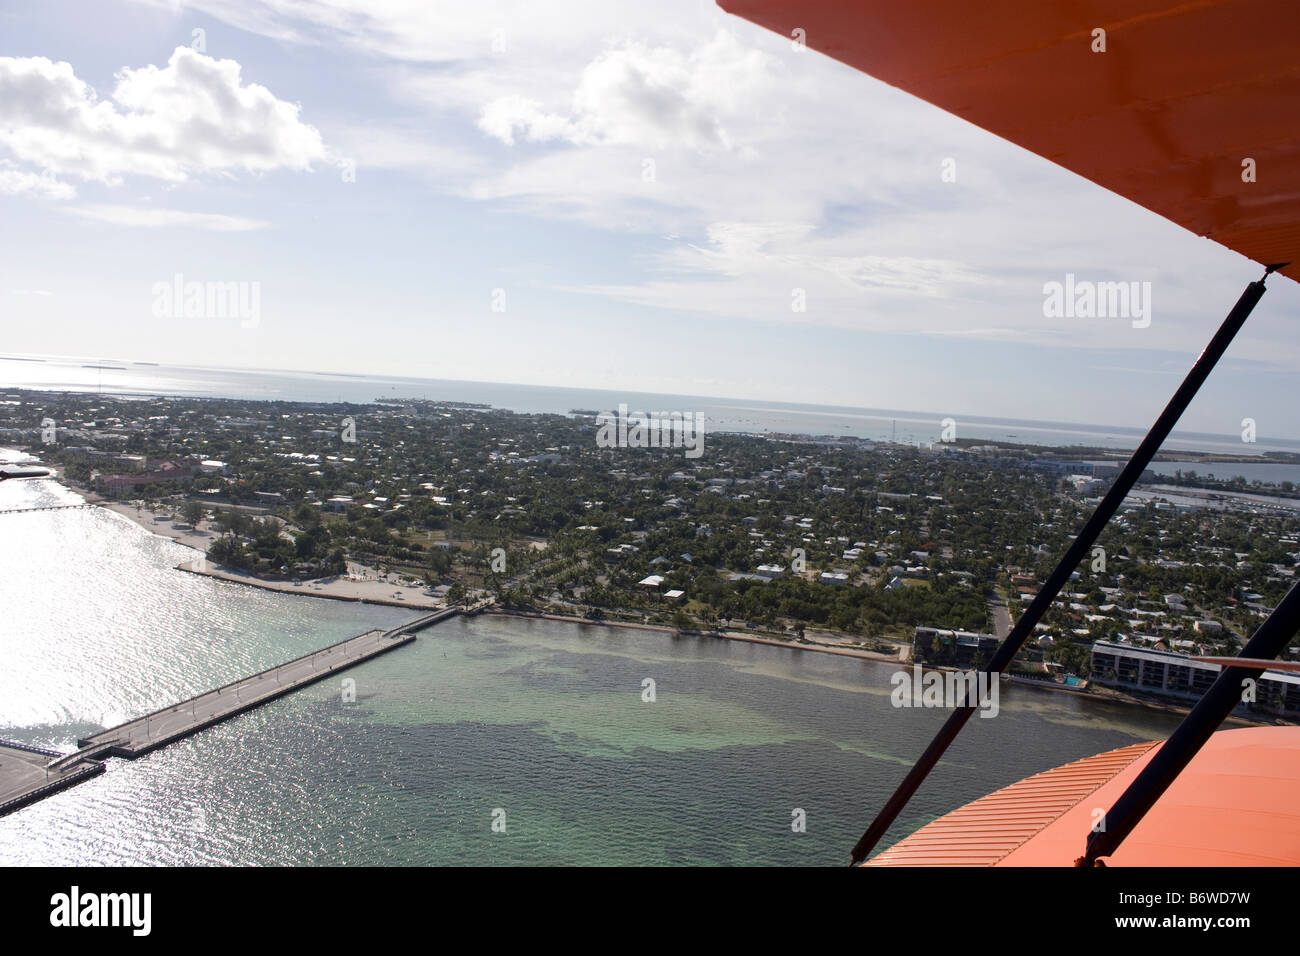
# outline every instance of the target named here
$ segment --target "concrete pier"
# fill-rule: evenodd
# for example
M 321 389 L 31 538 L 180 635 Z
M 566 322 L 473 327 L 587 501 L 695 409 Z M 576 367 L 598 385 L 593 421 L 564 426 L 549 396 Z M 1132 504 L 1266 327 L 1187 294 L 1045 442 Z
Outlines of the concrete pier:
M 134 759 L 214 724 L 256 707 L 414 640 L 414 634 L 405 631 L 385 632 L 374 630 L 238 680 L 175 705 L 167 707 L 78 741 L 83 753 L 94 748 L 105 755 Z
M 0 741 L 0 816 L 4 815 L 105 771 L 103 763 L 83 756 L 80 751 L 65 758 L 57 753 L 13 742 Z
M 79 504 L 66 504 L 8 509 L 0 510 L 0 514 L 10 514 L 21 513 L 42 512 L 60 510 L 87 509 L 97 507 L 95 503 L 83 503 Z
M 490 601 L 467 609 L 455 606 L 427 614 L 391 631 L 372 630 L 111 728 L 78 740 L 79 750 L 65 755 L 0 740 L 0 816 L 104 771 L 103 757 L 114 756 L 133 759 L 415 640 L 415 632 L 461 613 L 475 613 Z

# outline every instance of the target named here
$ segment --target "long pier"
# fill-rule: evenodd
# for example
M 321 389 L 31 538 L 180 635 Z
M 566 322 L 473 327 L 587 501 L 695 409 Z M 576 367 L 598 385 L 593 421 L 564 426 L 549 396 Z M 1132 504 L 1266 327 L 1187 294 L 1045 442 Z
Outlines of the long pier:
M 415 639 L 414 634 L 385 632 L 374 630 L 257 673 L 78 741 L 83 753 L 93 750 L 112 756 L 134 759 L 212 725 L 259 706 Z
M 85 509 L 98 507 L 98 504 L 88 502 L 79 504 L 64 504 L 8 509 L 0 510 L 0 514 L 7 514 L 40 512 L 62 510 Z
M 0 740 L 0 817 L 84 780 L 104 772 L 103 762 L 79 759 L 71 762 L 58 753 L 13 742 Z
M 0 740 L 0 816 L 104 771 L 103 759 L 111 756 L 134 759 L 415 640 L 414 633 L 455 615 L 476 613 L 491 602 L 483 602 L 470 607 L 453 606 L 424 615 L 400 627 L 388 631 L 372 630 L 240 679 L 197 696 L 78 740 L 78 750 L 66 755 Z

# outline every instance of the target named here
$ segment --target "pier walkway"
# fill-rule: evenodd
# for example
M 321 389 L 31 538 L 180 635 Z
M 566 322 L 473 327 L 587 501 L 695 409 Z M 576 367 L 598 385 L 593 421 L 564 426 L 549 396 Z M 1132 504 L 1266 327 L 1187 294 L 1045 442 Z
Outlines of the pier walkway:
M 83 751 L 101 748 L 108 755 L 134 759 L 214 724 L 256 707 L 414 640 L 414 634 L 402 629 L 396 632 L 370 631 L 223 686 L 78 741 Z
M 0 510 L 0 514 L 9 514 L 39 512 L 62 510 L 87 509 L 99 506 L 95 503 L 82 503 L 80 504 L 64 504 L 8 509 Z
M 0 740 L 0 817 L 62 789 L 104 772 L 104 763 L 85 758 L 80 751 L 67 756 L 22 744 Z
M 458 614 L 474 614 L 486 607 L 490 601 L 469 607 L 453 606 L 429 613 L 390 631 L 372 630 L 273 667 L 79 740 L 79 749 L 67 755 L 0 740 L 0 816 L 104 771 L 103 758 L 111 756 L 133 759 L 415 640 L 415 632 Z

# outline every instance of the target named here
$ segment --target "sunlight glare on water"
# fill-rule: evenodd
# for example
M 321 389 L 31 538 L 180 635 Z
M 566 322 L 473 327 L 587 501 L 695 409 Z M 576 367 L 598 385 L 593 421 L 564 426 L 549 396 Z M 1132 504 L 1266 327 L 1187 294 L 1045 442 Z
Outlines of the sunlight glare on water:
M 0 819 L 0 864 L 809 864 L 843 864 L 853 842 L 938 726 L 943 712 L 891 708 L 889 679 L 897 665 L 775 647 L 563 622 L 492 617 L 451 620 L 421 633 L 417 642 L 353 668 L 357 701 L 345 704 L 335 679 L 316 684 L 135 761 L 109 759 L 107 773 Z M 0 737 L 65 751 L 84 735 L 373 627 L 393 627 L 412 616 L 402 609 L 277 594 L 176 571 L 194 553 L 102 508 L 0 515 L 0 658 L 4 663 Z M 954 807 L 1033 772 L 1170 731 L 1176 718 L 1018 687 L 1004 688 L 1000 718 L 974 721 L 891 833 L 890 841 Z M 0 510 L 79 501 L 76 495 L 51 481 L 0 483 Z M 807 811 L 807 833 L 790 831 L 795 808 Z M 645 677 L 656 680 L 656 702 L 641 700 Z M 506 811 L 506 833 L 490 829 L 494 810 Z

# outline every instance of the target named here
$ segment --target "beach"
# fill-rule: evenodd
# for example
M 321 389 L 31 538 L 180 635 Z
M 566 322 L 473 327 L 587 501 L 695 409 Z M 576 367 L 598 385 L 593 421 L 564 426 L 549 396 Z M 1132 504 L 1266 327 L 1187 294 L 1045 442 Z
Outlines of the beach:
M 374 569 L 350 563 L 351 576 L 289 581 L 265 580 L 243 572 L 212 567 L 204 558 L 207 550 L 219 535 L 207 528 L 204 521 L 196 528 L 141 507 L 138 503 L 108 500 L 87 489 L 75 488 L 87 501 L 121 516 L 147 531 L 198 551 L 193 561 L 177 564 L 176 570 L 279 593 L 426 610 L 442 609 L 446 604 L 428 593 L 427 589 L 398 584 L 396 576 L 376 576 Z M 671 626 L 632 622 L 610 621 L 600 623 L 606 626 L 708 637 L 881 661 L 898 661 L 897 655 L 847 646 L 812 641 L 798 642 L 734 631 L 679 630 Z M 574 616 L 494 610 L 485 613 L 587 624 L 598 623 Z
M 198 551 L 194 560 L 176 565 L 177 570 L 278 593 L 423 610 L 436 610 L 447 606 L 423 588 L 398 584 L 396 576 L 376 576 L 374 569 L 350 563 L 351 576 L 296 581 L 269 581 L 241 572 L 210 567 L 202 557 L 218 535 L 205 527 L 206 521 L 197 529 L 132 503 L 107 500 L 85 489 L 75 488 L 88 501 L 129 520 L 148 531 Z M 633 629 L 767 645 L 884 662 L 899 662 L 900 656 L 839 644 L 809 641 L 801 642 L 730 630 L 714 631 L 675 628 L 667 625 L 619 621 L 594 621 L 574 616 L 495 609 L 483 612 L 495 616 L 541 619 L 589 625 Z M 1111 689 L 1095 688 L 1080 695 L 1172 714 L 1185 714 L 1188 708 L 1180 703 L 1146 700 Z M 1236 727 L 1266 722 L 1233 716 L 1228 722 Z M 1022 683 L 1048 693 L 1064 690 L 1059 686 Z
M 300 581 L 278 581 L 264 580 L 235 570 L 214 568 L 206 562 L 206 551 L 220 535 L 202 522 L 197 528 L 141 507 L 138 503 L 107 500 L 84 488 L 75 488 L 87 501 L 123 517 L 152 534 L 167 538 L 197 551 L 194 560 L 176 565 L 177 570 L 282 593 L 428 610 L 442 609 L 446 604 L 430 595 L 425 587 L 399 584 L 397 575 L 380 575 L 372 568 L 350 562 L 348 577 L 338 576 Z

